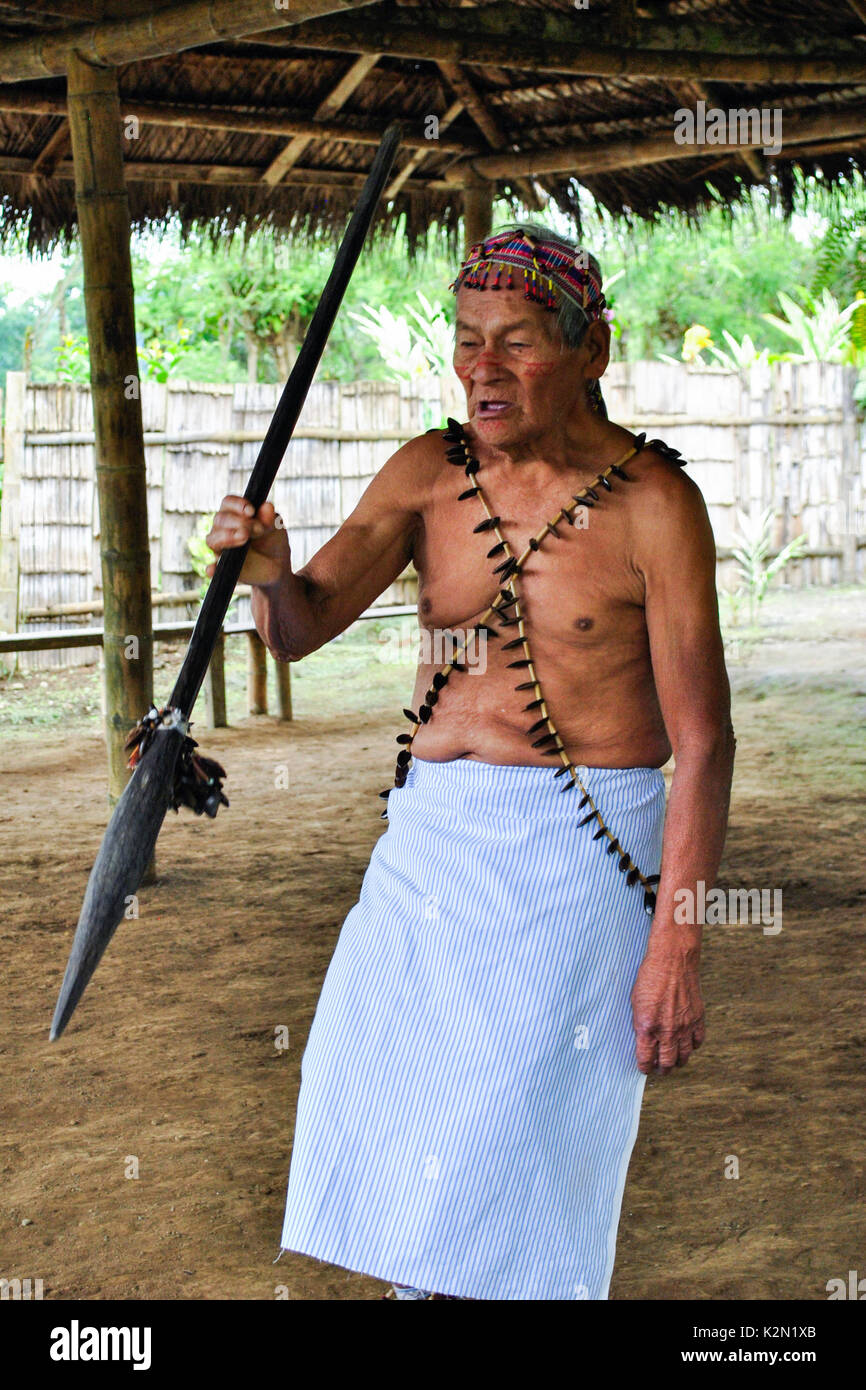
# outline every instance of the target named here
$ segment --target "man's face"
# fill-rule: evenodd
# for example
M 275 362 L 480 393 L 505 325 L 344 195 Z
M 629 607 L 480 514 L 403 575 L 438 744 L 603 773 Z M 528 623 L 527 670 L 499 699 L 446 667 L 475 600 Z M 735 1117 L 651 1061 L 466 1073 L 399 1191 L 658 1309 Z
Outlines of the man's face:
M 457 292 L 457 327 L 453 366 L 466 391 L 469 420 L 477 434 L 491 444 L 504 447 L 529 440 L 549 431 L 557 421 L 587 410 L 584 366 L 591 357 L 597 358 L 598 345 L 592 325 L 579 349 L 564 348 L 554 312 L 524 297 L 522 274 L 516 288 L 480 291 L 462 287 Z

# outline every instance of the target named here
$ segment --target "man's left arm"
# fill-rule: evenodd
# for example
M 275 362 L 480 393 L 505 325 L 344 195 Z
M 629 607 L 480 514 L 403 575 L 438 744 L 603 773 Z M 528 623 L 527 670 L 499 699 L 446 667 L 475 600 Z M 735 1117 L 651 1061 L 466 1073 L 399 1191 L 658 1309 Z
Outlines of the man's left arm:
M 639 1070 L 666 1073 L 685 1062 L 704 1037 L 704 1019 L 699 977 L 702 923 L 675 923 L 675 893 L 689 889 L 696 904 L 700 880 L 708 892 L 715 881 L 725 841 L 735 747 L 715 580 L 716 557 L 713 534 L 703 497 L 693 480 L 666 463 L 666 474 L 655 479 L 653 503 L 644 514 L 636 542 L 636 560 L 644 576 L 646 618 L 655 684 L 675 763 L 665 822 L 662 862 L 655 913 L 646 955 L 638 973 L 632 1000 Z

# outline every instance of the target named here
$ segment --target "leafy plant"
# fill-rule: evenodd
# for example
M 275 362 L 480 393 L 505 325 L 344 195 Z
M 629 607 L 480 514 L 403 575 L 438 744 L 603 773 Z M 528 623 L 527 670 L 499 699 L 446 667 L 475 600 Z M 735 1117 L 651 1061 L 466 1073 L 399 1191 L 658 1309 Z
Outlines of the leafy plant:
M 350 311 L 350 317 L 357 322 L 362 333 L 374 341 L 383 360 L 396 379 L 406 381 L 430 373 L 445 374 L 453 348 L 450 321 L 440 301 L 432 302 L 418 289 L 416 294 L 424 313 L 407 304 L 406 315 L 395 315 L 384 303 L 377 308 L 367 304 L 361 312 Z
M 714 356 L 718 364 L 732 371 L 738 371 L 769 360 L 769 349 L 765 348 L 759 350 L 749 334 L 745 334 L 740 342 L 724 328 L 721 333 L 728 346 L 728 352 L 714 344 L 708 345 L 708 349 Z
M 833 206 L 826 229 L 816 248 L 816 267 L 811 286 L 813 295 L 832 287 L 859 302 L 851 322 L 851 343 L 856 354 L 866 353 L 866 209 L 861 188 L 850 190 L 851 206 L 845 207 Z
M 190 330 L 181 323 L 177 324 L 177 334 L 175 339 L 154 337 L 139 348 L 137 354 L 140 367 L 144 375 L 161 383 L 167 381 L 190 348 Z
M 431 373 L 441 377 L 447 372 L 453 350 L 453 330 L 450 318 L 440 301 L 429 301 L 422 291 L 416 289 L 416 297 L 422 306 L 420 311 L 411 305 L 406 305 L 406 315 L 396 315 L 383 304 L 376 308 L 367 304 L 362 312 L 350 311 L 350 315 L 358 324 L 362 332 L 374 342 L 393 379 L 408 382 Z M 435 425 L 435 409 L 425 402 L 423 412 L 429 425 Z
M 216 555 L 207 544 L 205 538 L 213 524 L 214 512 L 200 517 L 193 535 L 187 539 L 187 548 L 190 555 L 193 571 L 203 580 L 199 592 L 199 599 L 204 599 L 211 580 L 206 574 L 206 567 L 215 561 Z M 232 613 L 232 606 L 238 600 L 233 596 L 226 616 Z
M 768 508 L 756 519 L 737 508 L 739 531 L 733 538 L 740 542 L 734 549 L 733 555 L 749 601 L 749 624 L 754 626 L 758 605 L 764 600 L 771 578 L 802 552 L 806 545 L 806 537 L 802 535 L 796 537 L 783 548 L 773 559 L 768 559 L 771 548 L 771 534 L 773 518 L 773 508 Z
M 746 596 L 746 590 L 742 585 L 738 585 L 735 590 L 722 590 L 718 594 L 720 614 L 723 604 L 727 610 L 727 624 L 732 627 L 737 627 L 739 623 L 742 604 Z
M 776 354 L 776 360 L 788 360 L 797 362 L 816 361 L 841 361 L 845 359 L 850 341 L 852 317 L 860 306 L 856 299 L 841 310 L 837 299 L 825 288 L 817 298 L 804 287 L 799 287 L 806 307 L 802 307 L 781 290 L 777 295 L 786 318 L 764 312 L 762 318 L 796 343 L 799 350 Z
M 90 379 L 90 365 L 88 341 L 86 335 L 67 334 L 62 337 L 58 346 L 55 350 L 57 377 L 62 382 L 88 383 Z

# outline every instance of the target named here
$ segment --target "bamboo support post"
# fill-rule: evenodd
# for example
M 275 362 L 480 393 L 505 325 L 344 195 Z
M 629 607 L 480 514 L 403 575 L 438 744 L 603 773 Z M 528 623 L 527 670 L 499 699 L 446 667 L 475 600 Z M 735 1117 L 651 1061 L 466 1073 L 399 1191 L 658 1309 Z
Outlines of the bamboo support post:
M 291 684 L 291 667 L 289 662 L 275 661 L 275 665 L 279 713 L 280 720 L 289 721 L 293 719 Z
M 470 247 L 488 236 L 491 230 L 494 186 L 490 181 L 480 178 L 467 169 L 463 182 L 463 199 L 465 254 L 468 254 Z
M 860 468 L 859 425 L 856 402 L 853 397 L 855 371 L 846 372 L 846 388 L 845 413 L 841 436 L 841 457 L 838 535 L 842 550 L 841 579 L 842 584 L 855 584 L 858 580 L 858 541 L 855 508 Z
M 204 683 L 206 722 L 210 728 L 228 727 L 225 678 L 225 633 L 220 633 L 213 651 Z
M 110 805 L 119 797 L 129 777 L 124 739 L 150 705 L 153 689 L 151 588 L 145 462 L 135 332 L 128 204 L 121 151 L 121 118 L 116 69 L 96 66 L 73 54 L 69 56 L 67 93 L 79 230 L 83 257 L 85 306 L 90 356 L 104 613 L 104 656 Z
M 267 682 L 267 648 L 258 633 L 254 631 L 248 634 L 248 678 L 247 682 L 248 702 L 248 711 L 250 715 L 263 715 L 268 713 Z
M 6 404 L 4 440 L 3 498 L 0 513 L 0 631 L 15 632 L 18 623 L 19 569 L 20 482 L 24 452 L 24 415 L 26 396 L 26 374 L 9 372 L 6 378 Z M 14 657 L 10 668 L 14 670 L 16 663 Z

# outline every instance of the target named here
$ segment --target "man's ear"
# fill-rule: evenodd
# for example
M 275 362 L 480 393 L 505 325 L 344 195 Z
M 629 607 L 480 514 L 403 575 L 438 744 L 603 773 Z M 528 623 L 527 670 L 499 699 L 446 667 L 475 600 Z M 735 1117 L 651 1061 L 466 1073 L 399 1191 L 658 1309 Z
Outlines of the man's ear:
M 610 358 L 610 326 L 602 320 L 593 320 L 587 328 L 581 347 L 585 350 L 588 369 L 586 376 L 601 378 L 608 365 Z

